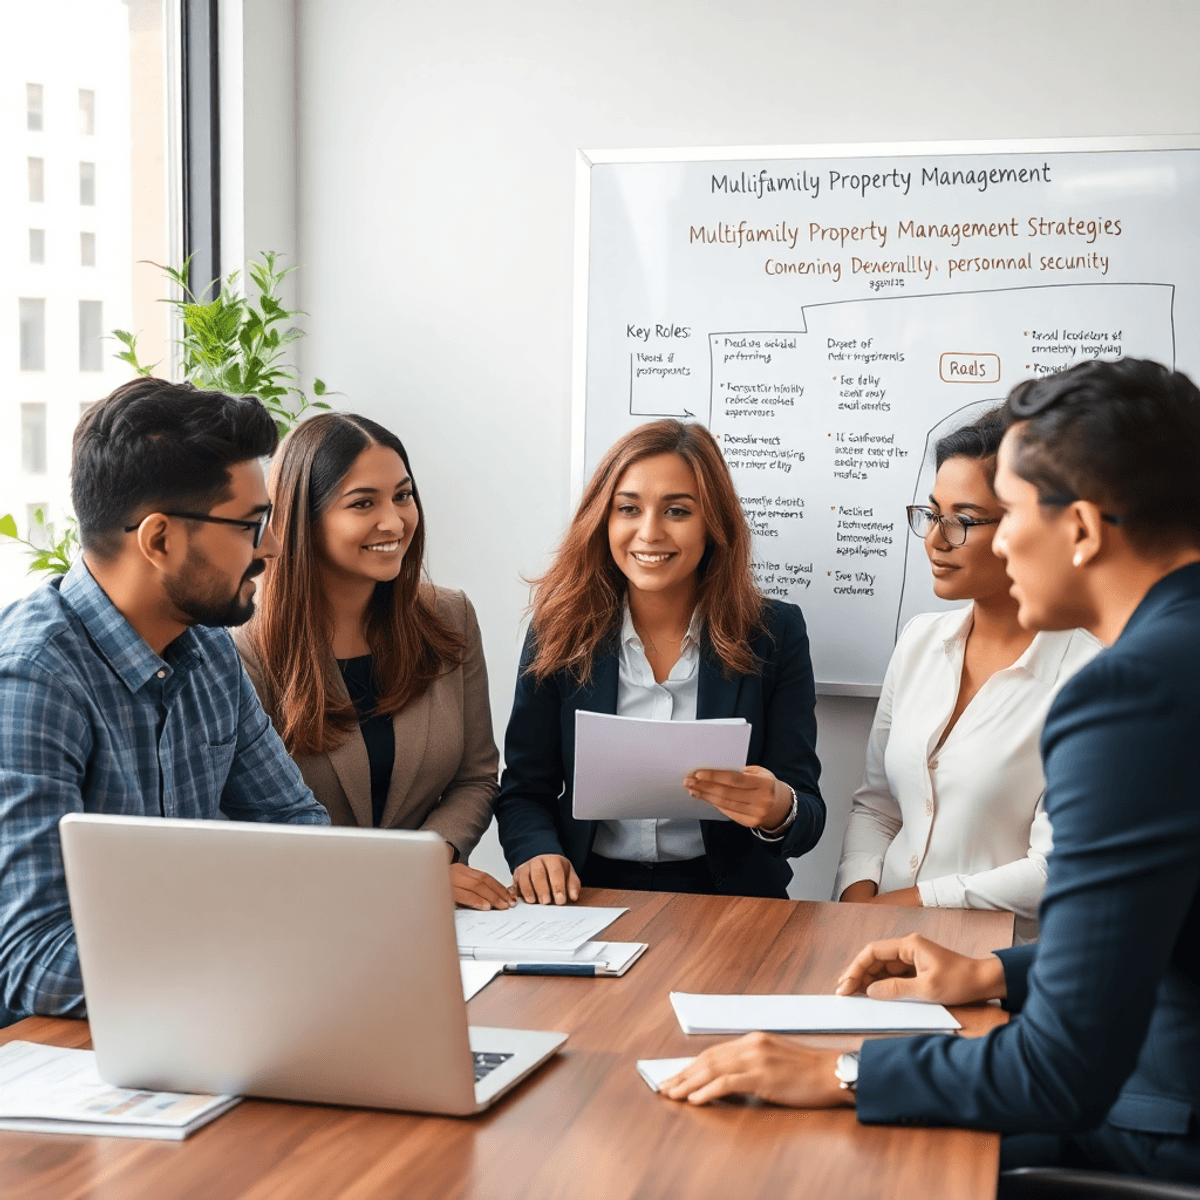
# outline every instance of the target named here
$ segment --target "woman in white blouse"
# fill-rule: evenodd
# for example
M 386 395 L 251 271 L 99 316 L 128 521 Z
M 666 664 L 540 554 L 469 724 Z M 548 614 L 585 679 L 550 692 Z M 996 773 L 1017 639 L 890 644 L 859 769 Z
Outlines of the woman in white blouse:
M 1045 785 L 1038 743 L 1046 713 L 1059 688 L 1102 647 L 1084 630 L 1032 633 L 1021 628 L 1003 561 L 992 552 L 993 531 L 1002 513 L 992 488 L 996 454 L 1003 432 L 996 410 L 941 440 L 936 447 L 937 474 L 929 505 L 909 507 L 910 528 L 924 539 L 937 594 L 941 599 L 971 601 L 962 609 L 918 615 L 904 628 L 889 664 L 869 742 L 864 783 L 854 796 L 834 892 L 844 901 L 1006 910 L 1015 913 L 1018 940 L 1037 937 L 1036 913 L 1044 888 L 1052 832 L 1040 802 Z

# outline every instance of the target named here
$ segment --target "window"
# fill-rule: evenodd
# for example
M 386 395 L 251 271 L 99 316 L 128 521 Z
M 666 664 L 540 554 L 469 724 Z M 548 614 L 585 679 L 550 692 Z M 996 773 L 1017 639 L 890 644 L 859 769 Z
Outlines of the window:
M 26 103 L 27 129 L 31 131 L 43 131 L 43 84 L 26 83 Z
M 44 159 L 40 157 L 29 157 L 27 161 L 28 181 L 28 197 L 31 202 L 44 202 Z
M 172 374 L 172 309 L 161 302 L 171 293 L 157 264 L 180 264 L 184 256 L 183 183 L 183 53 L 196 60 L 200 73 L 215 67 L 216 44 L 183 35 L 188 13 L 215 10 L 218 0 L 27 0 L 0 6 L 0 52 L 9 81 L 0 109 L 0 515 L 12 515 L 24 537 L 34 511 L 42 511 L 46 525 L 61 532 L 70 513 L 70 442 L 84 405 L 108 394 L 133 374 L 108 339 L 115 328 L 137 331 L 139 357 L 165 376 Z M 19 543 L 0 537 L 0 607 L 27 594 L 42 583 Z
M 40 548 L 48 548 L 49 542 L 46 514 L 49 506 L 43 502 L 26 505 L 27 540 L 33 545 Z
M 94 300 L 80 300 L 79 305 L 79 371 L 102 371 L 103 367 L 101 338 L 103 333 L 102 302 Z
M 20 298 L 19 303 L 20 355 L 20 370 L 25 371 L 45 371 L 45 299 Z
M 22 471 L 28 474 L 46 474 L 46 403 L 22 403 L 21 408 L 21 425 Z
M 79 103 L 79 132 L 83 135 L 93 135 L 95 131 L 95 91 L 88 89 L 79 89 L 78 95 Z

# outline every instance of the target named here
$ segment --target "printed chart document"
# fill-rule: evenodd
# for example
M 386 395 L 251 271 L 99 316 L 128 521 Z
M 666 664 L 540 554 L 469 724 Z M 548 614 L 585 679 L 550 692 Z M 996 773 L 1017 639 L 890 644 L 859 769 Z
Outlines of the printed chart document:
M 0 1047 L 0 1129 L 23 1131 L 181 1140 L 238 1103 L 240 1096 L 166 1093 L 115 1088 L 98 1077 L 93 1051 L 60 1048 L 16 1040 Z
M 532 905 L 519 902 L 513 909 L 488 911 L 458 910 L 455 914 L 459 958 L 489 959 L 504 962 L 530 961 L 530 957 L 570 959 L 586 943 L 592 939 L 628 909 L 611 907 Z
M 648 1086 L 655 1092 L 659 1091 L 663 1082 L 683 1069 L 694 1061 L 694 1057 L 682 1057 L 647 1060 L 638 1060 L 636 1064 L 639 1073 Z
M 576 714 L 576 744 L 572 814 L 581 820 L 646 819 L 673 819 L 727 820 L 716 808 L 689 795 L 682 782 L 685 776 L 698 769 L 745 770 L 751 727 L 741 718 L 673 722 L 648 720 L 578 710 Z
M 735 995 L 672 993 L 670 999 L 683 1032 L 687 1034 L 739 1034 L 754 1031 L 789 1033 L 873 1033 L 952 1032 L 962 1027 L 944 1006 L 912 1001 L 881 1001 L 862 996 L 808 995 Z

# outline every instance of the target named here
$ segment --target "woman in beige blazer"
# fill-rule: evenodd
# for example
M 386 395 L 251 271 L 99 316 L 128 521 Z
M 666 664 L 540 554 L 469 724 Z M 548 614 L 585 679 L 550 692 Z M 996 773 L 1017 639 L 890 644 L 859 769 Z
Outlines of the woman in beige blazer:
M 469 868 L 465 861 L 490 822 L 497 785 L 498 754 L 492 733 L 485 661 L 476 613 L 463 593 L 432 586 L 423 574 L 425 524 L 403 444 L 382 426 L 361 416 L 327 413 L 300 424 L 283 442 L 272 469 L 273 530 L 281 543 L 280 558 L 268 564 L 253 621 L 238 631 L 237 643 L 249 676 L 284 743 L 334 824 L 437 831 L 446 842 L 455 902 L 479 908 L 509 907 L 510 891 L 486 873 Z

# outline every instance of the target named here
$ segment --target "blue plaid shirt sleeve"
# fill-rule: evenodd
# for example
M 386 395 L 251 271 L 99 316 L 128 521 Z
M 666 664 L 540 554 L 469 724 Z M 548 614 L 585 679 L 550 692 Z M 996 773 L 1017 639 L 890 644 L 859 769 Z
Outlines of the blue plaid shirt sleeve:
M 91 747 L 91 734 L 82 709 L 65 684 L 28 657 L 12 657 L 0 662 L 0 1024 L 6 1023 L 5 1013 L 84 1016 L 81 978 L 58 837 L 58 821 L 66 812 L 83 812 L 83 788 Z
M 300 772 L 273 728 L 248 677 L 235 655 L 236 668 L 239 672 L 238 725 L 236 741 L 221 801 L 221 811 L 232 820 L 308 824 L 329 824 L 328 812 L 311 794 Z

